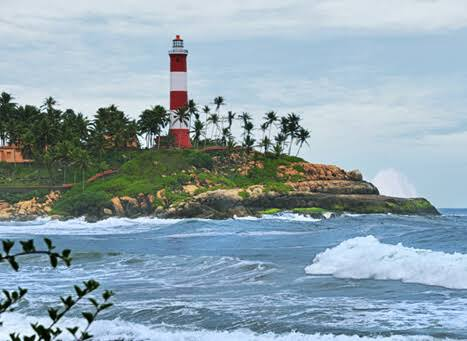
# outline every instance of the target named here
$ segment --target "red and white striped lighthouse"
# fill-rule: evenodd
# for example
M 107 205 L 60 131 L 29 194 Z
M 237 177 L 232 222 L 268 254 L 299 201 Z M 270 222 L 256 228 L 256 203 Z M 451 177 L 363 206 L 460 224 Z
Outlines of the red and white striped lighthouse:
M 188 104 L 187 79 L 187 59 L 188 51 L 184 47 L 183 41 L 178 34 L 173 41 L 173 48 L 169 51 L 170 61 L 170 108 L 171 112 L 180 108 L 186 107 Z M 190 140 L 189 128 L 187 124 L 176 120 L 172 112 L 170 119 L 171 119 L 169 133 L 169 134 L 175 138 L 174 145 L 184 148 L 191 148 L 192 146 Z

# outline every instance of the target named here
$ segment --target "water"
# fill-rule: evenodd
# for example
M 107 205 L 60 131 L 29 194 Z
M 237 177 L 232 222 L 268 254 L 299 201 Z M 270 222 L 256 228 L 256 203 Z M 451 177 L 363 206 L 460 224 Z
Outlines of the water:
M 29 288 L 28 299 L 16 312 L 2 316 L 5 325 L 0 328 L 0 340 L 6 339 L 11 330 L 27 332 L 31 321 L 46 321 L 45 307 L 57 304 L 58 296 L 70 293 L 73 284 L 91 278 L 99 280 L 104 288 L 115 290 L 115 307 L 103 314 L 92 330 L 98 340 L 288 340 L 404 340 L 467 339 L 467 210 L 443 210 L 443 217 L 414 217 L 383 215 L 350 215 L 328 220 L 319 220 L 293 215 L 220 221 L 201 220 L 111 219 L 90 225 L 81 219 L 64 222 L 41 220 L 19 223 L 1 223 L 0 238 L 20 239 L 50 237 L 61 248 L 72 248 L 74 255 L 73 267 L 52 271 L 44 265 L 45 259 L 23 259 L 21 273 L 15 274 L 4 265 L 0 265 L 0 287 L 12 289 L 18 285 Z M 71 315 L 65 324 L 77 323 L 78 315 Z

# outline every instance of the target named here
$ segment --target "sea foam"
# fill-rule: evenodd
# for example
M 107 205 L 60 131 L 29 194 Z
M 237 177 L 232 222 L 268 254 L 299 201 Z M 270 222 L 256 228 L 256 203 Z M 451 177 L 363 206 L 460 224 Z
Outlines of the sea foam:
M 412 336 L 404 335 L 365 337 L 354 335 L 310 334 L 304 334 L 296 332 L 292 332 L 283 334 L 276 334 L 271 332 L 262 334 L 255 333 L 249 330 L 220 331 L 206 330 L 175 330 L 171 328 L 160 328 L 149 327 L 141 324 L 128 322 L 118 319 L 114 320 L 99 320 L 94 323 L 90 331 L 94 336 L 93 340 L 100 341 L 122 340 L 141 341 L 214 341 L 222 340 L 227 341 L 330 341 L 369 341 L 373 340 L 388 341 L 402 341 L 406 340 L 421 341 L 433 341 L 438 339 L 428 336 Z M 9 333 L 16 332 L 30 334 L 32 330 L 29 324 L 35 322 L 47 323 L 47 318 L 37 318 L 17 313 L 8 313 L 3 318 L 4 325 L 0 330 L 0 339 L 9 339 Z M 76 319 L 66 319 L 61 327 L 73 325 L 77 325 L 83 327 L 83 321 Z M 62 340 L 73 340 L 64 333 Z
M 372 235 L 365 237 L 359 237 L 347 240 L 335 247 L 326 250 L 315 257 L 312 264 L 305 268 L 306 274 L 321 275 L 332 275 L 338 278 L 365 279 L 390 280 L 399 280 L 404 282 L 446 287 L 452 289 L 467 289 L 467 255 L 458 253 L 451 254 L 442 252 L 405 247 L 401 244 L 394 245 L 382 243 Z

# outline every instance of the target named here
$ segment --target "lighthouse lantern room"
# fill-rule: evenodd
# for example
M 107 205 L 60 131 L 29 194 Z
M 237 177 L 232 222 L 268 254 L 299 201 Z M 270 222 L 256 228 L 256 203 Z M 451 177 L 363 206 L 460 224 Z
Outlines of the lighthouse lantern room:
M 170 110 L 171 110 L 169 135 L 173 136 L 175 145 L 184 148 L 190 148 L 191 146 L 189 131 L 189 127 L 187 123 L 176 120 L 174 113 L 177 109 L 187 107 L 188 103 L 187 78 L 187 59 L 188 51 L 184 47 L 183 39 L 178 34 L 173 41 L 172 49 L 169 51 L 170 61 Z

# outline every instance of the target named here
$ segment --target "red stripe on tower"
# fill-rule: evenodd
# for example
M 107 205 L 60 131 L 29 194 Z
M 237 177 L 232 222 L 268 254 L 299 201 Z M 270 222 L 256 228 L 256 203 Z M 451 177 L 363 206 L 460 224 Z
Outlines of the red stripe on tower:
M 184 107 L 188 106 L 187 77 L 187 59 L 188 51 L 184 47 L 183 41 L 178 34 L 173 41 L 173 48 L 169 51 L 170 61 L 170 108 L 171 112 Z M 172 112 L 169 133 L 176 140 L 174 141 L 175 145 L 183 148 L 191 148 L 191 145 L 188 124 L 178 121 L 177 122 Z

